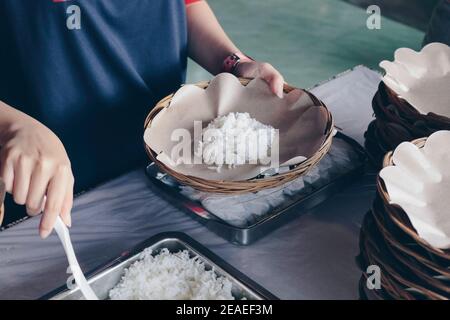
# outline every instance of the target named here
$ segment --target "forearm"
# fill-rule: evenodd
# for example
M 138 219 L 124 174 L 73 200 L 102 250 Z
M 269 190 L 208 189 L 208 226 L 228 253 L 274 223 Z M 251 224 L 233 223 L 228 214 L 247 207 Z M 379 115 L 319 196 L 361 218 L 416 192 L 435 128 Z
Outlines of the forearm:
M 239 51 L 226 34 L 212 11 L 206 1 L 201 1 L 187 7 L 188 37 L 188 49 L 190 57 L 204 68 L 214 75 L 220 73 L 222 69 L 222 63 L 228 55 Z

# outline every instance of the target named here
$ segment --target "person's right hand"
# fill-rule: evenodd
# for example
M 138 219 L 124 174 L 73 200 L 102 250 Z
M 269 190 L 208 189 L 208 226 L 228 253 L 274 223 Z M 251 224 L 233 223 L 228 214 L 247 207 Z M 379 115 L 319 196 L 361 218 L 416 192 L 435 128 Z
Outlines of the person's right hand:
M 24 118 L 16 122 L 3 132 L 2 139 L 2 146 L 0 150 L 0 177 L 4 180 L 7 192 L 13 195 L 14 201 L 20 205 L 26 205 L 27 213 L 32 216 L 37 215 L 43 211 L 39 229 L 40 236 L 45 239 L 51 232 L 59 214 L 69 228 L 71 224 L 70 212 L 72 208 L 74 179 L 69 158 L 61 141 L 52 131 L 39 122 L 29 117 Z

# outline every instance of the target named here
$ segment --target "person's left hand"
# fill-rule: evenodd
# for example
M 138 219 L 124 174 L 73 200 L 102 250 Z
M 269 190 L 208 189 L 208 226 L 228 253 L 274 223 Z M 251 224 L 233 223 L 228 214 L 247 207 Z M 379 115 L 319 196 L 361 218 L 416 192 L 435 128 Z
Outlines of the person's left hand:
M 242 61 L 236 68 L 234 74 L 239 77 L 252 78 L 259 77 L 265 80 L 269 85 L 272 91 L 276 95 L 281 98 L 283 97 L 283 91 L 284 79 L 282 75 L 270 64 L 265 62 L 251 61 Z

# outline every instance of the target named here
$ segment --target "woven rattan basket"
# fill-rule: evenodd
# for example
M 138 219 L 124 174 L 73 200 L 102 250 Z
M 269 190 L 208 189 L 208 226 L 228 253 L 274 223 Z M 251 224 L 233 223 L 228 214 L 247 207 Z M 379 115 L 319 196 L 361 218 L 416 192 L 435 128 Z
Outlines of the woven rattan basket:
M 377 92 L 372 101 L 372 106 L 376 119 L 370 125 L 365 135 L 366 139 L 365 145 L 370 157 L 377 166 L 381 166 L 384 155 L 389 151 L 395 149 L 401 142 L 414 140 L 419 138 L 428 136 L 439 130 L 450 130 L 450 119 L 446 117 L 430 113 L 426 115 L 420 114 L 416 109 L 381 82 Z
M 382 179 L 378 176 L 377 185 L 377 196 L 371 211 L 366 216 L 362 226 L 360 240 L 360 260 L 363 271 L 370 265 L 377 265 L 381 268 L 382 274 L 381 280 L 382 290 L 371 290 L 371 296 L 380 299 L 403 299 L 414 300 L 419 299 L 446 300 L 450 298 L 450 250 L 442 250 L 431 246 L 417 234 L 406 214 L 399 206 L 390 204 L 389 195 Z M 384 159 L 383 166 L 393 165 L 392 158 L 392 153 L 388 153 Z M 412 142 L 422 148 L 426 139 L 419 139 Z M 360 282 L 363 287 L 367 276 L 364 272 Z
M 196 177 L 181 174 L 173 170 L 157 160 L 157 154 L 146 145 L 145 146 L 146 151 L 151 160 L 159 167 L 161 171 L 167 173 L 177 180 L 181 184 L 193 187 L 195 189 L 200 191 L 225 194 L 234 194 L 254 192 L 269 188 L 277 187 L 295 179 L 300 176 L 305 174 L 317 164 L 326 154 L 330 148 L 332 143 L 334 127 L 334 123 L 331 113 L 327 110 L 328 116 L 324 142 L 319 149 L 314 155 L 298 165 L 291 168 L 288 172 L 268 177 L 251 179 L 242 181 L 226 181 L 208 180 Z M 144 126 L 144 130 L 151 126 L 154 118 L 161 110 L 169 106 L 174 95 L 175 94 L 171 94 L 159 102 L 152 110 L 147 117 Z M 325 106 L 321 101 L 308 91 L 304 91 L 309 95 L 316 105 Z M 202 82 L 195 85 L 206 90 L 210 82 Z M 288 93 L 296 88 L 284 84 L 284 92 Z M 241 84 L 245 86 L 252 80 L 250 79 L 239 78 Z

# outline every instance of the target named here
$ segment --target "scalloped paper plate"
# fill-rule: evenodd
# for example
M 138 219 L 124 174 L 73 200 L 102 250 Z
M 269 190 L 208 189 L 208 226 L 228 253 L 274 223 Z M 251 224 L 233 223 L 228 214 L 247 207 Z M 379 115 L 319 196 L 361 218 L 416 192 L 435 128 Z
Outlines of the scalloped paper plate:
M 391 202 L 400 206 L 406 213 L 419 236 L 436 248 L 445 249 L 450 249 L 450 131 L 438 131 L 430 136 L 422 149 L 409 142 L 405 142 L 399 145 L 394 152 L 393 157 L 394 166 L 389 166 L 381 170 L 380 177 L 384 180 Z
M 396 49 L 394 62 L 382 61 L 379 66 L 386 70 L 386 74 L 383 79 L 384 83 L 409 103 L 422 114 L 428 114 L 430 112 L 450 118 L 450 46 L 440 43 L 431 43 L 426 46 L 419 52 L 406 48 Z

